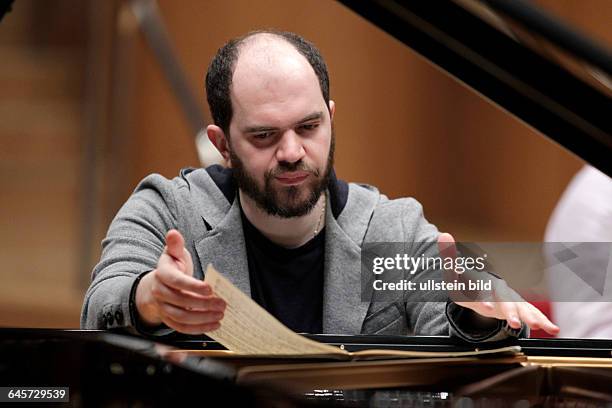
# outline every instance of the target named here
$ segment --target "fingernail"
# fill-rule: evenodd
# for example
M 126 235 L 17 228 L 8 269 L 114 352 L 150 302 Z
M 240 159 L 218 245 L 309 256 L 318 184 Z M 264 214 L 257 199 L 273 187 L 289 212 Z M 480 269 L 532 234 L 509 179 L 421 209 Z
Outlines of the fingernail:
M 511 316 L 511 319 L 510 317 L 511 322 L 517 325 L 521 325 L 521 322 L 517 316 Z
M 489 309 L 493 309 L 494 307 L 492 303 L 493 302 L 486 301 L 484 302 L 483 302 L 485 307 Z

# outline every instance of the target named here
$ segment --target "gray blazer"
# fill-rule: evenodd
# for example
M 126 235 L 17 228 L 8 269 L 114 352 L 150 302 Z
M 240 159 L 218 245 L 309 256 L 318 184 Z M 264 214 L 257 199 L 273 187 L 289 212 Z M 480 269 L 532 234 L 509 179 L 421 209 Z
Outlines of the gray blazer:
M 102 244 L 102 256 L 92 273 L 92 282 L 85 296 L 81 318 L 81 327 L 88 329 L 120 328 L 151 335 L 165 335 L 173 331 L 165 326 L 147 331 L 140 327 L 133 302 L 135 288 L 140 277 L 154 269 L 165 245 L 165 233 L 173 227 L 181 231 L 194 263 L 194 276 L 202 279 L 207 264 L 211 263 L 245 293 L 250 295 L 250 285 L 239 200 L 230 201 L 205 169 L 197 169 L 170 180 L 156 174 L 146 177 L 116 215 Z M 390 200 L 371 186 L 349 183 L 346 202 L 340 214 L 334 215 L 328 203 L 325 228 L 324 290 L 323 299 L 323 332 L 337 334 L 456 335 L 470 341 L 496 340 L 518 333 L 500 320 L 482 330 L 464 330 L 470 311 L 450 303 L 442 302 L 416 303 L 361 301 L 361 247 L 364 242 L 404 242 L 414 246 L 410 251 L 416 255 L 436 249 L 438 230 L 424 218 L 421 204 L 411 198 Z

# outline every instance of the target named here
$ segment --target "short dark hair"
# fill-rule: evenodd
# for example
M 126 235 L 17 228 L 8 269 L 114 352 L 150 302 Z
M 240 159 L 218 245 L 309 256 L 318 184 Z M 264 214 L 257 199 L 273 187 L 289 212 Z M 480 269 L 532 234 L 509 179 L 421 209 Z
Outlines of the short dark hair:
M 230 87 L 240 46 L 249 38 L 258 34 L 270 34 L 280 37 L 295 47 L 298 52 L 306 58 L 318 78 L 321 90 L 325 103 L 329 103 L 329 78 L 326 64 L 319 50 L 310 42 L 295 33 L 271 30 L 252 31 L 243 36 L 232 39 L 219 49 L 208 67 L 205 83 L 207 98 L 213 121 L 218 126 L 229 136 L 229 127 L 233 113 L 230 94 Z

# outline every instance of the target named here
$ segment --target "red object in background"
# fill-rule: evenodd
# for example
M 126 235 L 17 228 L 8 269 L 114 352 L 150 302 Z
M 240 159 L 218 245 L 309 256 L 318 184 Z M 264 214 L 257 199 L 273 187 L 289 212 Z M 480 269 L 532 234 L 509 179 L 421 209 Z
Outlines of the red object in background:
M 551 305 L 549 301 L 533 301 L 528 303 L 530 303 L 536 307 L 550 319 L 554 323 L 552 319 L 552 314 Z M 556 336 L 549 334 L 543 330 L 540 329 L 536 330 L 530 330 L 530 338 L 551 338 Z

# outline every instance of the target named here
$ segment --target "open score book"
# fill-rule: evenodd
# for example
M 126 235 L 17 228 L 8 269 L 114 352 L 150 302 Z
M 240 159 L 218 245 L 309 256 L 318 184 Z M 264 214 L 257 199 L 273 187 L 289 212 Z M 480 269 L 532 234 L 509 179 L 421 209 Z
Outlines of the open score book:
M 520 346 L 513 346 L 488 350 L 480 350 L 456 352 L 440 352 L 381 350 L 364 350 L 356 352 L 349 352 L 341 348 L 317 342 L 304 337 L 294 332 L 285 326 L 253 300 L 237 288 L 226 278 L 219 273 L 213 266 L 209 264 L 205 276 L 205 280 L 211 287 L 215 294 L 224 300 L 227 306 L 219 329 L 205 333 L 211 338 L 226 347 L 229 351 L 220 351 L 213 353 L 218 356 L 241 357 L 324 358 L 328 358 L 342 360 L 404 358 L 427 358 L 438 357 L 443 358 L 477 356 L 485 354 L 506 355 L 514 355 L 520 352 Z

